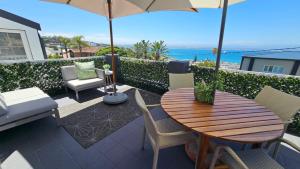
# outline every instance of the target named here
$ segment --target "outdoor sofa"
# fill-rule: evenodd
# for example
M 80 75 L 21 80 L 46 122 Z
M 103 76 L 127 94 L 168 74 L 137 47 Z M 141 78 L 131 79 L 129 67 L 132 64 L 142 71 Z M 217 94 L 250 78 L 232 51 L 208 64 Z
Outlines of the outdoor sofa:
M 106 85 L 105 76 L 105 72 L 104 70 L 95 68 L 95 69 L 97 76 L 96 78 L 81 80 L 78 79 L 75 65 L 70 65 L 72 66 L 65 66 L 61 67 L 61 70 L 65 88 L 67 93 L 69 87 L 70 89 L 75 90 L 76 95 L 76 99 L 79 100 L 79 97 L 78 92 L 81 91 L 94 88 L 103 87 L 104 87 L 104 91 L 106 92 Z
M 34 88 L 29 88 L 12 91 L 0 93 L 0 131 L 1 131 L 21 125 L 30 122 L 43 118 L 50 116 L 54 114 L 57 120 L 57 123 L 60 124 L 60 117 L 57 109 L 58 105 L 53 99 L 37 87 L 32 87 Z

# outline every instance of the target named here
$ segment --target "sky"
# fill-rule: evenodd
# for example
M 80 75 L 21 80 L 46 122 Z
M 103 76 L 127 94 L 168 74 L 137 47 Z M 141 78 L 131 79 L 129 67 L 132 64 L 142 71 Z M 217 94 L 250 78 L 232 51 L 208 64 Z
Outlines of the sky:
M 293 47 L 300 46 L 300 0 L 248 0 L 245 2 L 232 6 L 228 9 L 228 13 L 224 41 L 224 47 L 232 49 L 277 48 Z M 119 45 L 130 45 L 144 39 L 152 41 L 161 40 L 165 41 L 169 47 L 188 48 L 208 48 L 217 47 L 220 28 L 222 9 L 200 9 L 198 13 L 186 12 L 157 12 L 141 14 L 119 18 L 113 20 L 114 38 L 115 43 Z M 109 30 L 107 18 L 65 5 L 46 2 L 35 0 L 0 0 L 0 8 L 7 11 L 39 23 L 42 26 L 41 35 L 60 35 L 70 37 L 77 35 L 83 35 L 86 40 L 103 43 L 109 43 Z

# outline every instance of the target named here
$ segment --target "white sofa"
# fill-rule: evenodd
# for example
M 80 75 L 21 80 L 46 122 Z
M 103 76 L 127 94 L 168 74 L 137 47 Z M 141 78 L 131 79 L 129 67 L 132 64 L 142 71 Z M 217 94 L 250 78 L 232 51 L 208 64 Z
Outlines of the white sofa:
M 105 71 L 100 69 L 95 69 L 98 77 L 96 78 L 83 80 L 79 80 L 77 77 L 75 65 L 70 65 L 72 66 L 65 66 L 61 67 L 61 70 L 66 92 L 68 91 L 67 88 L 69 88 L 75 91 L 76 95 L 76 99 L 79 100 L 79 97 L 78 92 L 81 91 L 94 88 L 103 87 L 104 87 L 104 91 L 106 92 L 106 86 L 105 75 Z
M 58 105 L 53 99 L 37 87 L 22 89 L 13 91 L 5 92 L 0 94 L 0 131 L 1 131 L 17 126 L 36 120 L 49 116 L 54 114 L 57 120 L 58 124 L 60 124 L 60 117 L 57 109 Z

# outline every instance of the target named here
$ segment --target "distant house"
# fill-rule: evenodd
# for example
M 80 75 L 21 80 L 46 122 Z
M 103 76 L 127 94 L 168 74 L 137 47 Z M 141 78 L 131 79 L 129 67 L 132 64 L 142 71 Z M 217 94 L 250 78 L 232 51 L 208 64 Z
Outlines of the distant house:
M 283 74 L 300 76 L 300 51 L 291 51 L 287 52 L 282 52 L 266 54 L 261 55 L 249 56 L 243 56 L 240 67 L 241 70 L 251 71 L 262 72 L 279 74 Z
M 38 31 L 42 30 L 41 29 L 40 25 L 37 23 L 16 15 L 0 9 L 0 61 L 3 60 L 42 60 L 46 58 L 46 52 L 44 47 L 40 36 Z
M 82 50 L 82 57 L 93 56 L 95 56 L 96 52 L 103 47 L 94 47 L 90 46 L 92 47 L 83 47 Z M 71 53 L 71 57 L 81 57 L 79 49 L 75 48 L 71 49 L 68 51 Z

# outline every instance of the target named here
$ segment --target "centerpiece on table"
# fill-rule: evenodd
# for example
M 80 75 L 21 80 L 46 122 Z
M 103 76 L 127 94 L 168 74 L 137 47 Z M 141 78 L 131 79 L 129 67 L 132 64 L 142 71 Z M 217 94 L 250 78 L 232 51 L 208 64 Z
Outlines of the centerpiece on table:
M 204 81 L 196 83 L 195 87 L 194 88 L 194 93 L 196 101 L 213 105 L 214 104 L 215 92 L 217 90 L 223 90 L 223 85 L 221 81 L 219 80 L 208 83 L 205 83 Z

